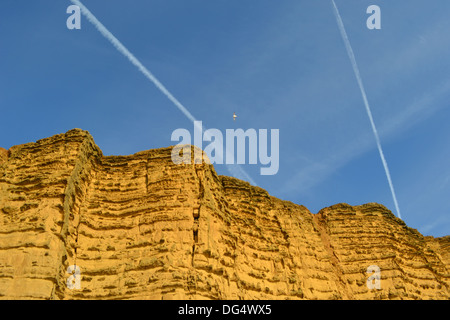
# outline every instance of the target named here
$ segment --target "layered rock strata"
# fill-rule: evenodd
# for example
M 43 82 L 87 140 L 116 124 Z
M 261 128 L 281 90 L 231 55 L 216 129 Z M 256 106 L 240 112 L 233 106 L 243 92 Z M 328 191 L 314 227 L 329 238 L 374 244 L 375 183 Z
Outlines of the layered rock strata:
M 218 175 L 211 164 L 174 164 L 171 159 L 171 147 L 140 152 L 129 156 L 104 156 L 87 131 L 74 130 L 35 142 L 0 150 L 0 298 L 5 299 L 449 299 L 450 237 L 436 238 L 423 236 L 396 217 L 384 206 L 374 203 L 357 206 L 337 204 L 312 215 L 306 207 L 272 197 L 264 190 L 237 179 Z M 374 265 L 380 268 L 380 288 L 369 289 L 367 268 Z M 68 270 L 79 270 L 79 275 L 68 274 Z M 70 285 L 73 279 L 79 280 L 78 285 Z

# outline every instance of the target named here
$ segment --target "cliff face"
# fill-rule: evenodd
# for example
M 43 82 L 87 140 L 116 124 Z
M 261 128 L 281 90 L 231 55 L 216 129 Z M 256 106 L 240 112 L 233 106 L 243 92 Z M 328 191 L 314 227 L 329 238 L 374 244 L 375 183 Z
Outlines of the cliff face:
M 237 179 L 217 175 L 211 164 L 174 164 L 171 160 L 171 148 L 145 151 L 129 156 L 104 156 L 87 131 L 76 129 L 59 135 L 0 151 L 0 297 L 4 299 L 319 299 L 449 299 L 450 237 L 439 238 L 425 237 L 407 226 L 382 205 L 373 203 L 355 207 L 345 204 L 334 205 L 312 215 L 305 207 L 272 197 L 264 190 Z M 367 267 L 377 265 L 380 271 L 380 289 L 369 289 L 366 283 L 368 276 Z M 78 287 L 68 286 L 68 267 L 76 265 L 80 271 Z

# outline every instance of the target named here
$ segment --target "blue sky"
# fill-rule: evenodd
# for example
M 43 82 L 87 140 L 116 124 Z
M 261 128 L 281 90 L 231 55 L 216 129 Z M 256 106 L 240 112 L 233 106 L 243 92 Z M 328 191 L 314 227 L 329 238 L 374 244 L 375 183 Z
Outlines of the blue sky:
M 304 205 L 314 213 L 327 206 L 342 202 L 356 205 L 377 201 L 395 212 L 395 208 L 360 92 L 335 19 L 330 1 L 268 0 L 136 0 L 129 2 L 110 0 L 84 0 L 84 4 L 166 87 L 188 110 L 208 128 L 227 129 L 280 129 L 280 167 L 276 176 L 259 175 L 260 165 L 243 165 L 244 169 L 258 185 L 277 197 Z M 185 128 L 193 132 L 193 124 L 82 16 L 80 30 L 68 30 L 66 26 L 68 1 L 43 1 L 3 0 L 0 5 L 0 146 L 7 148 L 77 128 L 88 130 L 106 155 L 123 155 L 176 144 L 169 139 L 176 128 Z M 425 235 L 442 236 L 450 234 L 450 76 L 450 20 L 450 1 L 444 0 L 424 1 L 336 0 L 355 54 L 395 188 L 403 220 Z M 373 3 L 381 8 L 381 30 L 368 30 L 366 8 Z M 224 165 L 215 165 L 218 174 L 230 175 Z M 232 119 L 233 111 L 238 114 L 237 122 Z

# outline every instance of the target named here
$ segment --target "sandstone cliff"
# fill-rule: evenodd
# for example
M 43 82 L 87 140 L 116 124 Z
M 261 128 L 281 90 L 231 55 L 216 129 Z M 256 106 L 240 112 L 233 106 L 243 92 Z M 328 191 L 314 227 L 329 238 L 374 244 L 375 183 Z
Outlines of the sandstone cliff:
M 76 129 L 52 137 L 0 151 L 0 298 L 7 299 L 449 299 L 450 237 L 437 238 L 427 237 L 408 227 L 385 207 L 374 203 L 357 206 L 337 204 L 312 215 L 305 207 L 272 197 L 264 190 L 237 179 L 217 175 L 211 164 L 176 165 L 170 160 L 171 148 L 145 151 L 128 156 L 104 156 L 88 132 Z M 369 275 L 365 272 L 370 265 L 377 265 L 381 272 L 381 289 L 369 289 L 365 283 Z M 80 267 L 80 288 L 69 288 L 67 268 L 72 265 Z

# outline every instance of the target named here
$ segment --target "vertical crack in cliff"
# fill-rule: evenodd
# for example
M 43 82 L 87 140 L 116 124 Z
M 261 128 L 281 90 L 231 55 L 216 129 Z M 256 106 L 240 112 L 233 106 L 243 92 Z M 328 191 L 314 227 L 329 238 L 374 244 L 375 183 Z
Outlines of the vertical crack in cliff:
M 146 161 L 145 174 L 145 182 L 146 194 L 149 194 L 149 160 L 148 157 Z
M 344 271 L 338 258 L 331 244 L 331 240 L 327 231 L 325 223 L 321 218 L 320 213 L 316 213 L 318 214 L 313 214 L 313 221 L 318 231 L 323 244 L 330 258 L 331 265 L 333 269 L 334 273 L 338 277 L 337 285 L 341 288 L 340 292 L 345 296 L 341 297 L 344 299 L 354 299 L 353 295 L 349 291 L 346 285 L 345 281 L 343 277 L 344 275 Z
M 80 216 L 81 208 L 88 192 L 86 186 L 90 185 L 91 179 L 89 174 L 92 169 L 92 161 L 97 160 L 98 153 L 95 152 L 95 144 L 91 136 L 87 135 L 80 144 L 71 174 L 67 181 L 66 187 L 64 191 L 63 204 L 63 224 L 60 233 L 60 239 L 64 250 L 60 253 L 61 264 L 60 269 L 56 276 L 56 287 L 53 293 L 61 298 L 64 296 L 65 286 L 65 282 L 67 263 L 69 253 L 71 252 L 76 266 L 76 261 L 78 242 L 78 228 L 81 220 Z M 75 236 L 75 244 L 71 245 L 69 237 Z M 74 214 L 78 206 L 78 215 Z M 71 223 L 75 223 L 75 226 L 70 226 Z M 71 247 L 74 249 L 72 253 Z
M 204 196 L 204 186 L 202 180 L 201 174 L 199 174 L 199 170 L 201 172 L 203 168 L 202 164 L 198 165 L 194 164 L 194 171 L 196 175 L 199 187 L 198 197 L 198 201 L 196 205 L 194 205 L 193 210 L 193 220 L 194 218 L 193 227 L 193 242 L 192 255 L 192 259 L 191 263 L 192 267 L 195 267 L 194 262 L 195 257 L 196 245 L 198 243 L 199 239 L 199 225 L 200 209 Z
M 191 264 L 193 268 L 194 266 L 194 260 L 195 256 L 196 244 L 198 243 L 198 239 L 199 219 L 199 207 L 195 208 L 193 208 L 193 216 L 194 220 L 193 227 L 193 240 L 192 253 L 192 257 Z
M 64 192 L 63 203 L 63 224 L 61 228 L 60 237 L 63 247 L 63 252 L 61 252 L 61 270 L 57 273 L 56 280 L 56 284 L 57 288 L 55 289 L 54 293 L 62 298 L 64 290 L 64 280 L 60 279 L 63 278 L 66 272 L 66 262 L 68 258 L 69 246 L 68 234 L 70 233 L 69 229 L 69 225 L 70 217 L 73 216 L 73 207 L 76 200 L 76 195 L 75 185 L 83 166 L 79 165 L 81 161 L 79 156 L 76 161 L 73 169 L 71 175 L 67 181 L 67 184 Z
M 77 256 L 79 245 L 78 240 L 79 242 L 79 228 L 81 221 L 81 214 L 82 216 L 81 210 L 81 206 L 78 211 L 78 221 L 75 227 L 75 235 L 74 254 L 74 262 L 75 268 L 76 270 L 77 262 Z

